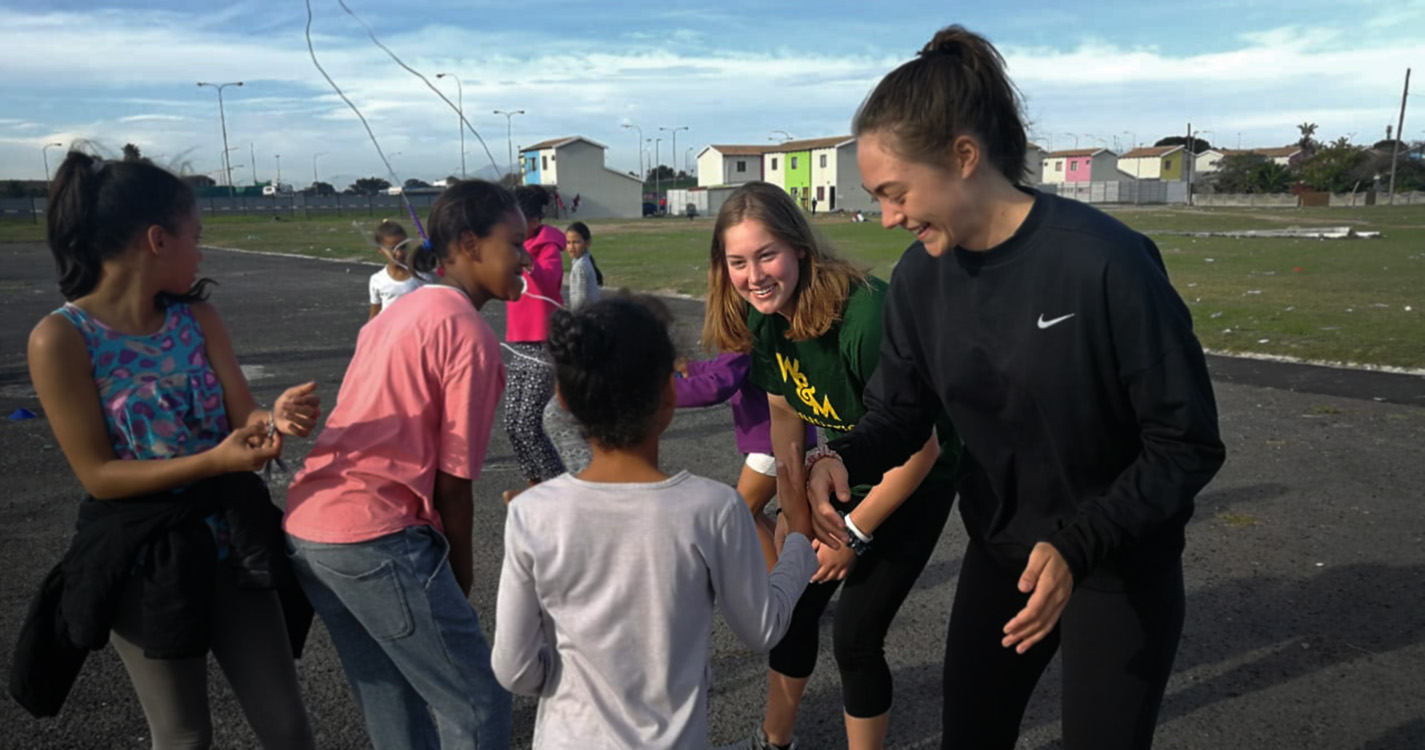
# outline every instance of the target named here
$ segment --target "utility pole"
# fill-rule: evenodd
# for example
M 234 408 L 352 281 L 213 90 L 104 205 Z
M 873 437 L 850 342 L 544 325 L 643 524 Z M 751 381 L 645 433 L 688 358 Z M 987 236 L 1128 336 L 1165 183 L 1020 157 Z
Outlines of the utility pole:
M 524 109 L 510 111 L 500 110 L 493 110 L 493 114 L 506 116 L 507 120 L 507 131 L 508 169 L 510 174 L 515 174 L 513 166 L 512 121 L 513 116 L 525 114 Z
M 1409 85 L 1411 69 L 1407 67 L 1404 89 L 1398 122 L 1396 130 L 1396 137 L 1392 149 L 1392 160 L 1389 186 L 1390 194 L 1390 205 L 1395 205 L 1395 187 L 1397 167 L 1401 142 L 1403 135 L 1403 122 L 1409 94 Z
M 1187 205 L 1193 206 L 1192 181 L 1193 175 L 1192 171 L 1193 161 L 1191 158 L 1185 158 L 1183 167 L 1186 175 L 1186 184 L 1187 190 L 1186 195 Z M 1187 138 L 1185 148 L 1185 152 L 1189 155 L 1192 153 L 1193 133 L 1190 121 L 1187 126 Z
M 458 125 L 460 141 L 461 159 L 461 180 L 466 179 L 465 143 L 464 137 L 465 125 L 465 119 L 463 115 L 463 85 L 460 78 L 454 74 L 450 73 L 437 73 L 437 79 L 443 78 L 449 76 L 457 83 L 458 99 L 457 108 L 459 121 Z
M 624 129 L 633 129 L 637 132 L 638 140 L 639 176 L 640 180 L 646 180 L 647 173 L 644 167 L 644 138 L 642 135 L 641 129 L 638 125 L 631 123 L 625 123 L 620 126 Z
M 254 143 L 250 141 L 250 172 L 252 176 L 253 184 L 256 185 L 258 180 L 255 168 L 255 147 Z
M 226 129 L 223 101 L 223 88 L 230 86 L 241 87 L 245 84 L 241 81 L 217 84 L 206 82 L 197 82 L 198 87 L 211 87 L 217 89 L 224 149 L 223 158 L 229 189 L 230 199 L 234 194 L 232 183 L 232 172 L 231 161 L 228 155 L 229 150 Z

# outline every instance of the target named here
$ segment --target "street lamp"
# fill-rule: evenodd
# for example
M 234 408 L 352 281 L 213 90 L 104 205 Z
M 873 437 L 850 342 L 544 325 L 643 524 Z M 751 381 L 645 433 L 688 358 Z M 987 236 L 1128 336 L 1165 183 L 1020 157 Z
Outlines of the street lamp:
M 620 126 L 624 129 L 633 129 L 637 132 L 638 136 L 639 173 L 640 179 L 646 178 L 647 173 L 644 168 L 643 164 L 644 148 L 643 149 L 644 138 L 641 133 L 641 129 L 637 124 L 625 123 Z
M 674 163 L 674 167 L 676 167 L 677 152 L 676 145 L 676 135 L 679 130 L 685 131 L 689 130 L 689 126 L 677 126 L 672 128 L 660 127 L 659 130 L 664 131 L 671 132 L 672 136 L 670 156 Z
M 493 114 L 506 116 L 507 120 L 507 169 L 510 174 L 514 174 L 513 165 L 512 123 L 513 116 L 525 114 L 524 109 L 510 111 L 500 110 L 494 110 Z
M 785 142 L 790 141 L 795 139 L 789 132 L 782 130 L 771 130 L 770 133 L 775 134 L 780 133 L 783 137 L 781 142 Z M 769 137 L 769 141 L 773 139 Z
M 690 158 L 693 152 L 696 150 L 695 147 L 688 147 L 685 151 L 685 173 L 691 177 L 692 173 L 691 162 Z
M 320 182 L 318 175 L 317 164 L 317 159 L 321 156 L 326 155 L 330 152 L 320 152 L 313 155 L 312 159 L 313 167 L 313 185 L 315 190 L 317 184 Z
M 458 103 L 457 107 L 460 122 L 458 124 L 460 134 L 461 168 L 461 176 L 462 180 L 466 179 L 465 145 L 464 136 L 463 96 L 463 85 L 460 79 L 456 75 L 448 73 L 438 73 L 437 78 L 451 77 L 457 83 L 458 97 Z
M 47 149 L 53 147 L 63 147 L 63 143 L 55 142 L 56 143 L 45 144 L 42 148 L 42 158 L 44 162 L 46 178 L 46 184 L 50 183 L 50 173 L 47 160 Z
M 653 169 L 655 176 L 655 196 L 661 197 L 661 153 L 660 149 L 661 145 L 661 137 L 652 139 L 655 144 L 655 148 L 654 165 Z
M 276 178 L 274 186 L 274 190 L 280 190 L 281 186 L 280 157 L 281 158 L 280 154 L 275 154 L 276 164 Z
M 1062 135 L 1066 135 L 1074 139 L 1074 147 L 1076 151 L 1079 146 L 1079 135 L 1072 133 L 1065 133 Z
M 222 91 L 225 87 L 232 86 L 241 87 L 245 84 L 241 81 L 218 84 L 199 81 L 196 86 L 203 87 L 211 87 L 217 89 L 224 150 L 224 164 L 227 174 L 230 197 L 233 197 L 232 180 L 231 173 L 232 169 L 230 160 L 228 156 L 228 147 Z

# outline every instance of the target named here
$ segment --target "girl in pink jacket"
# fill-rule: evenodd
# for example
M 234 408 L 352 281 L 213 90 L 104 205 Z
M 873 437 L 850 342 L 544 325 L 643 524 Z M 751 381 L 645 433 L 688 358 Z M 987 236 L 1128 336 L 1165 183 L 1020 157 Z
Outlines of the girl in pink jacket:
M 507 369 L 505 428 L 525 480 L 531 486 L 564 473 L 565 468 L 543 426 L 543 409 L 554 393 L 554 377 L 545 349 L 552 312 L 563 304 L 561 289 L 563 270 L 562 259 L 567 240 L 561 231 L 543 223 L 544 211 L 551 201 L 550 194 L 540 186 L 520 186 L 514 192 L 528 225 L 524 247 L 534 262 L 525 271 L 526 292 L 519 300 L 507 304 L 506 340 L 512 356 Z M 505 492 L 507 501 L 524 488 Z

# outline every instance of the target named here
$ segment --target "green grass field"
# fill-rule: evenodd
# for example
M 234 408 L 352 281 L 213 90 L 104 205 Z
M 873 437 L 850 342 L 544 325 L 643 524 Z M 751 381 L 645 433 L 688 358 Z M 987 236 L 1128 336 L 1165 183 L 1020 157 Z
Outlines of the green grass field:
M 1112 213 L 1139 231 L 1207 231 L 1337 225 L 1382 231 L 1382 238 L 1361 240 L 1244 239 L 1155 235 L 1174 283 L 1193 311 L 1199 336 L 1207 348 L 1223 352 L 1246 352 L 1324 361 L 1425 369 L 1425 207 L 1375 207 L 1304 209 L 1196 209 L 1160 207 L 1111 209 Z M 595 237 L 593 249 L 608 285 L 701 296 L 706 290 L 706 265 L 712 220 L 662 219 L 590 221 Z M 377 256 L 350 217 L 273 222 L 250 218 L 214 218 L 205 223 L 205 245 L 348 259 L 377 260 Z M 847 256 L 860 261 L 885 277 L 909 241 L 905 232 L 885 232 L 877 224 L 818 218 L 817 227 Z M 0 224 L 0 241 L 41 241 L 42 227 L 23 224 Z M 361 219 L 358 226 L 370 229 L 378 219 Z

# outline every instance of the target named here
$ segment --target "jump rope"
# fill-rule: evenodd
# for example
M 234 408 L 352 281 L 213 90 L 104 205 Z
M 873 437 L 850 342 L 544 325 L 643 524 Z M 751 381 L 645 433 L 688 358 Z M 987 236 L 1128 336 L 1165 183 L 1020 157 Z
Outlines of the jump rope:
M 499 166 L 485 141 L 456 104 L 452 102 L 424 75 L 409 65 L 379 40 L 373 29 L 342 0 L 335 0 L 343 11 L 365 30 L 369 39 L 403 69 L 418 78 L 453 111 L 481 146 L 494 169 L 498 172 Z M 327 83 L 358 118 L 387 171 L 391 184 L 402 184 L 367 120 L 357 107 L 321 65 L 314 47 L 311 34 L 313 15 L 311 0 L 305 0 L 307 18 L 304 33 L 309 55 L 313 64 Z M 421 239 L 421 247 L 432 250 L 429 238 L 415 208 L 403 191 L 400 196 Z M 562 308 L 562 303 L 544 296 L 530 293 L 528 278 L 522 275 L 523 296 L 528 296 Z M 502 341 L 501 346 L 513 355 L 548 367 L 553 366 L 545 360 L 524 354 Z M 397 260 L 373 238 L 369 239 L 387 259 L 416 276 L 422 277 L 406 264 Z M 360 232 L 366 237 L 366 232 L 357 225 Z

